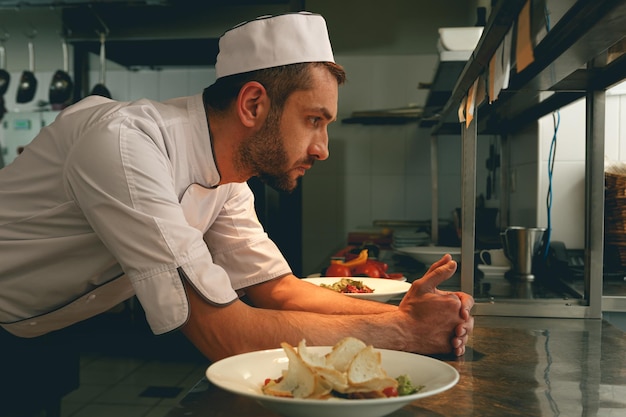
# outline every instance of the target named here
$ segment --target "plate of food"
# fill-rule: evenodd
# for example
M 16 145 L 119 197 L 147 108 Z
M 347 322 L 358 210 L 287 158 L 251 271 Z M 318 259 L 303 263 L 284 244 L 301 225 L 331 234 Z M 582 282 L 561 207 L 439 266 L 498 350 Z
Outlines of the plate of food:
M 298 417 L 340 416 L 345 417 L 380 417 L 391 413 L 414 401 L 441 393 L 453 387 L 459 381 L 459 374 L 454 367 L 437 359 L 412 353 L 374 348 L 357 339 L 347 337 L 334 346 L 306 346 L 304 339 L 295 348 L 284 342 L 282 348 L 258 351 L 233 356 L 214 363 L 207 368 L 206 375 L 211 383 L 227 391 L 253 399 L 265 407 L 283 416 Z
M 303 278 L 303 280 L 315 285 L 322 286 L 334 291 L 343 293 L 352 297 L 384 302 L 388 301 L 392 298 L 405 294 L 411 286 L 409 282 L 381 278 L 359 277 L 314 277 L 310 278 Z

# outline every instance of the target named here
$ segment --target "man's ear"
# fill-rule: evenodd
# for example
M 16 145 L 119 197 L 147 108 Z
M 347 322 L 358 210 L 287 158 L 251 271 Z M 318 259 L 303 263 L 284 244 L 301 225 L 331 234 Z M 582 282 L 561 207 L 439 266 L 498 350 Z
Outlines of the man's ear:
M 238 116 L 243 125 L 247 127 L 252 128 L 259 126 L 263 123 L 269 107 L 269 99 L 266 91 L 263 85 L 254 81 L 252 81 L 245 84 L 240 90 L 237 102 L 237 110 Z

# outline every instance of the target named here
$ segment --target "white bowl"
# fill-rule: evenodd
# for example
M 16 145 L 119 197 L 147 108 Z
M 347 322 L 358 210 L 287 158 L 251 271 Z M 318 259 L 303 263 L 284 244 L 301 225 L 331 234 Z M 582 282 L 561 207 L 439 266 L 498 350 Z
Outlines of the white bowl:
M 440 259 L 445 253 L 450 254 L 455 261 L 460 262 L 461 258 L 461 247 L 433 246 L 416 246 L 414 247 L 405 247 L 395 248 L 396 252 L 410 256 L 427 266 L 431 265 Z
M 476 47 L 479 41 L 483 31 L 483 27 L 446 27 L 438 29 L 440 43 L 442 48 L 447 51 L 473 51 Z
M 486 277 L 503 278 L 506 272 L 512 268 L 509 266 L 494 266 L 490 265 L 478 264 L 477 267 Z
M 269 396 L 262 393 L 261 387 L 266 378 L 278 378 L 288 366 L 288 360 L 283 349 L 273 349 L 236 355 L 219 361 L 208 367 L 206 375 L 210 382 L 227 391 L 254 399 L 263 406 L 281 415 L 291 417 L 380 417 L 391 413 L 414 401 L 443 392 L 453 387 L 459 381 L 459 375 L 455 368 L 444 362 L 425 356 L 405 352 L 377 349 L 381 354 L 382 366 L 388 375 L 395 378 L 401 375 L 408 375 L 414 385 L 424 385 L 423 389 L 415 394 L 398 397 L 354 400 L 334 399 L 330 400 L 285 398 Z M 310 352 L 316 354 L 324 354 L 330 351 L 333 347 L 306 347 Z
M 364 282 L 362 283 L 375 291 L 371 293 L 343 293 L 346 295 L 351 297 L 365 299 L 382 302 L 388 302 L 391 298 L 405 294 L 411 286 L 411 284 L 400 280 L 381 278 L 357 277 L 349 277 L 347 278 L 356 280 Z M 331 285 L 342 279 L 344 277 L 316 277 L 312 278 L 304 278 L 302 279 L 315 285 L 325 284 L 326 285 Z

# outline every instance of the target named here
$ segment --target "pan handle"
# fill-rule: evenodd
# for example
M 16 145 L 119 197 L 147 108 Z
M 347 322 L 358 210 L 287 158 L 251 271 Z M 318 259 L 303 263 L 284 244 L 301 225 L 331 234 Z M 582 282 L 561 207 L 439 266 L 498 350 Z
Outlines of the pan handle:
M 29 41 L 28 44 L 29 64 L 29 68 L 30 72 L 34 73 L 35 69 L 34 54 L 34 45 L 32 41 Z
M 5 43 L 9 38 L 9 33 L 2 27 L 0 27 L 2 31 L 2 36 L 0 36 L 0 69 L 6 69 L 6 52 Z
M 37 35 L 38 33 L 37 29 L 31 24 L 31 30 L 28 34 L 27 32 L 26 35 L 29 39 L 28 44 L 29 64 L 29 68 L 30 72 L 34 73 L 35 69 L 34 47 L 33 40 Z
M 65 73 L 69 73 L 69 58 L 67 42 L 63 38 L 62 43 L 63 63 L 63 69 Z
M 106 36 L 104 32 L 101 32 L 100 35 L 100 84 L 105 85 L 105 72 L 106 61 L 105 42 L 105 38 Z

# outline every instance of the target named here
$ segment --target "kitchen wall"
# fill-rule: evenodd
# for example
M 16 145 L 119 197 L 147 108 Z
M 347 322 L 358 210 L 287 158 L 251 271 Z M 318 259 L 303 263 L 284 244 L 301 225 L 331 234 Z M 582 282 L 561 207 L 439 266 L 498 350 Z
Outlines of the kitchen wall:
M 432 81 L 437 62 L 436 45 L 438 27 L 472 25 L 475 20 L 475 2 L 391 0 L 382 8 L 374 1 L 346 1 L 316 0 L 307 2 L 307 9 L 326 15 L 338 62 L 346 67 L 349 82 L 339 90 L 339 121 L 329 128 L 331 158 L 317 164 L 303 179 L 304 274 L 318 272 L 335 250 L 345 246 L 347 233 L 352 230 L 371 227 L 374 220 L 426 220 L 431 218 L 429 129 L 419 129 L 416 123 L 392 126 L 367 126 L 341 123 L 342 119 L 349 117 L 353 111 L 391 108 L 423 104 L 428 91 L 417 89 L 418 83 Z M 0 18 L 9 16 L 11 37 L 6 44 L 9 70 L 13 78 L 5 98 L 8 111 L 28 111 L 36 108 L 39 101 L 47 101 L 48 86 L 53 73 L 61 64 L 59 29 L 59 14 L 49 10 L 36 11 L 0 12 Z M 214 68 L 171 68 L 130 70 L 108 62 L 106 83 L 115 99 L 126 100 L 143 97 L 160 100 L 198 92 L 214 80 Z M 442 135 L 439 139 L 440 195 L 440 218 L 449 219 L 453 209 L 460 206 L 460 137 Z M 38 95 L 30 104 L 15 104 L 15 91 L 20 72 L 27 66 L 26 37 L 22 34 L 29 26 L 25 21 L 34 22 L 40 32 L 35 39 L 37 68 L 36 73 L 39 83 Z M 95 55 L 90 58 L 92 70 L 89 75 L 92 85 L 98 82 L 99 64 Z M 480 149 L 479 166 L 483 166 L 487 155 Z M 485 184 L 482 173 L 477 184 Z
M 585 172 L 585 100 L 580 100 L 558 110 L 560 121 L 556 136 L 556 153 L 552 183 L 552 239 L 565 242 L 566 247 L 573 249 L 584 249 L 584 217 L 585 203 L 584 194 Z M 512 176 L 511 209 L 511 224 L 529 227 L 547 227 L 547 212 L 546 199 L 549 185 L 548 172 L 549 154 L 555 126 L 555 122 L 552 113 L 540 119 L 539 123 L 531 125 L 511 137 Z M 619 85 L 607 91 L 605 119 L 605 153 L 607 161 L 619 161 L 626 162 L 626 127 L 622 122 L 626 113 L 626 85 Z
M 348 231 L 371 229 L 374 220 L 427 220 L 431 218 L 430 139 L 428 129 L 419 129 L 416 122 L 403 125 L 360 125 L 337 123 L 330 127 L 330 159 L 316 165 L 303 179 L 304 209 L 304 273 L 319 272 L 334 251 L 346 245 Z M 339 61 L 345 66 L 350 78 L 347 85 L 340 90 L 340 119 L 349 116 L 352 110 L 403 107 L 411 103 L 423 104 L 426 92 L 416 88 L 418 82 L 431 80 L 436 61 L 436 55 L 394 56 L 340 57 Z M 460 206 L 460 141 L 458 137 L 441 137 L 440 142 L 440 217 L 450 218 L 452 209 Z

